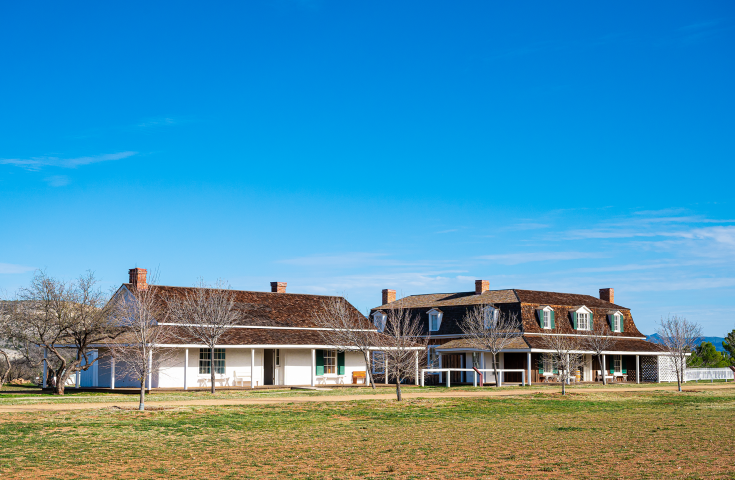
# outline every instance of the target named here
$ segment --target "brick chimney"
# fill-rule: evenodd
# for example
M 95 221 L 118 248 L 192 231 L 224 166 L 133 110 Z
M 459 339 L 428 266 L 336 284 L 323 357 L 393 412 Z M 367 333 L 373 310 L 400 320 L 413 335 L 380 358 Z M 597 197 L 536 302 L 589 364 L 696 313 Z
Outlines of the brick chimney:
M 382 303 L 383 305 L 394 302 L 396 299 L 396 291 L 391 289 L 383 289 L 382 292 Z
M 478 296 L 479 295 L 489 290 L 489 281 L 485 280 L 476 280 L 475 283 L 475 292 Z
M 599 295 L 600 299 L 607 301 L 611 303 L 614 303 L 614 289 L 612 288 L 605 288 L 599 290 Z
M 271 287 L 271 292 L 274 293 L 286 293 L 287 282 L 272 282 L 270 283 Z
M 147 269 L 135 268 L 133 269 L 129 269 L 129 283 L 137 290 L 146 290 L 148 285 L 147 284 Z

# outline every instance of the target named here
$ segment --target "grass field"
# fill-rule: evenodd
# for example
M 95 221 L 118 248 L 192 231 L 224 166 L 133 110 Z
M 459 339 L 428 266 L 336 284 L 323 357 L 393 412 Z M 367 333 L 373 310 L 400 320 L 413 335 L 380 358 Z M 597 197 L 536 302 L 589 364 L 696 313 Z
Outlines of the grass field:
M 691 392 L 598 392 L 593 389 L 579 390 L 563 398 L 551 389 L 547 393 L 498 399 L 414 399 L 402 402 L 370 400 L 366 395 L 350 402 L 227 407 L 181 407 L 145 412 L 114 408 L 66 412 L 3 413 L 0 419 L 0 478 L 12 478 L 356 478 L 735 478 L 735 389 Z

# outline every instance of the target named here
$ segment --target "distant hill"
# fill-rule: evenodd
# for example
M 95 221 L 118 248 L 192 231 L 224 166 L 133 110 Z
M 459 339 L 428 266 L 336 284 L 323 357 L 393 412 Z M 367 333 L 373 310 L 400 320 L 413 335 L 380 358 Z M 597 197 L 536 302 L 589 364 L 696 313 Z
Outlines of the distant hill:
M 703 337 L 698 344 L 706 341 L 712 343 L 715 347 L 717 351 L 724 352 L 724 348 L 722 344 L 724 337 Z M 661 344 L 662 343 L 661 338 L 658 334 L 654 334 L 646 337 L 649 342 Z

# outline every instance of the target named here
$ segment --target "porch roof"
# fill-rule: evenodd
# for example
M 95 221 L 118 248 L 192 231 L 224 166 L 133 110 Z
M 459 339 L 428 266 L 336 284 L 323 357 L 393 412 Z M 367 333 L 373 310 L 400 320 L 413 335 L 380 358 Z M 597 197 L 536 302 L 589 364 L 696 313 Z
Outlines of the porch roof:
M 636 353 L 651 354 L 666 354 L 665 349 L 660 345 L 640 339 L 615 339 L 611 346 L 606 352 L 622 354 L 628 353 L 632 354 Z M 529 351 L 547 351 L 549 350 L 544 343 L 543 336 L 539 335 L 525 335 L 521 337 L 514 338 L 504 349 L 504 351 L 520 350 Z M 437 347 L 436 351 L 447 351 L 451 350 L 458 351 L 468 351 L 479 350 L 474 347 L 470 339 L 464 338 L 450 341 Z M 583 347 L 581 350 L 586 351 Z

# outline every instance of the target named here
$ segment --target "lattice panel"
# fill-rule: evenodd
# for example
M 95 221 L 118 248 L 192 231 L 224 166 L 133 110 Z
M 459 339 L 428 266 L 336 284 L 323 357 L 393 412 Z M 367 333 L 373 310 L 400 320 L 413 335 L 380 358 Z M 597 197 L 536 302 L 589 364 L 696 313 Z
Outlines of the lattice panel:
M 675 368 L 674 361 L 671 357 L 667 356 L 658 356 L 659 364 L 659 378 L 661 382 L 676 382 L 677 380 L 676 370 Z
M 640 356 L 641 381 L 648 382 L 658 382 L 658 364 L 657 357 L 651 356 Z

